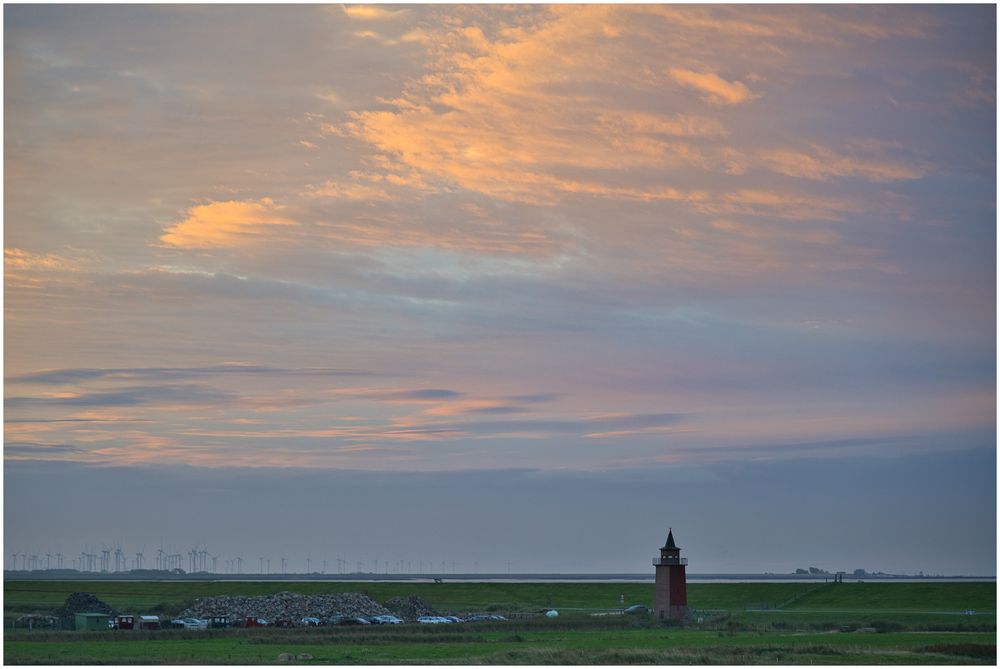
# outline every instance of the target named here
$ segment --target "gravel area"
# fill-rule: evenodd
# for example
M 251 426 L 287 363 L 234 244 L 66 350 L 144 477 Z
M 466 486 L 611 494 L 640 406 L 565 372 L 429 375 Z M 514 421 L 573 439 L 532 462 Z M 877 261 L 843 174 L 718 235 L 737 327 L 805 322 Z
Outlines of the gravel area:
M 304 595 L 288 592 L 282 592 L 274 595 L 252 596 L 217 596 L 201 599 L 193 606 L 181 612 L 180 617 L 204 618 L 225 615 L 233 622 L 250 617 L 264 618 L 271 622 L 286 621 L 298 622 L 304 617 L 317 617 L 326 622 L 337 616 L 362 617 L 391 614 L 389 610 L 362 593 L 347 593 L 312 595 Z

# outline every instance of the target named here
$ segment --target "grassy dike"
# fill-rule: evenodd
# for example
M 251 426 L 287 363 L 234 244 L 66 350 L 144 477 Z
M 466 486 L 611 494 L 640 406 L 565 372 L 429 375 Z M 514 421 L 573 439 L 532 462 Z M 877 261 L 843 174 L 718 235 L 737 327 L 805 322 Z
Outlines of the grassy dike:
M 303 654 L 302 664 L 393 664 L 397 663 L 520 664 L 663 664 L 684 663 L 743 664 L 996 664 L 995 583 L 892 583 L 828 584 L 790 583 L 690 584 L 688 597 L 698 616 L 683 625 L 662 626 L 642 617 L 590 614 L 617 609 L 622 593 L 628 603 L 650 603 L 651 584 L 567 583 L 402 583 L 22 582 L 5 582 L 5 617 L 54 609 L 73 591 L 88 591 L 122 610 L 173 614 L 198 597 L 220 594 L 252 595 L 288 591 L 304 593 L 362 591 L 381 602 L 399 595 L 419 595 L 441 611 L 494 610 L 532 612 L 551 604 L 563 613 L 558 619 L 534 618 L 498 623 L 378 628 L 333 628 L 274 630 L 163 631 L 150 633 L 98 632 L 5 632 L 4 657 L 5 664 L 276 664 L 281 653 Z M 965 609 L 976 609 L 976 616 L 961 615 Z

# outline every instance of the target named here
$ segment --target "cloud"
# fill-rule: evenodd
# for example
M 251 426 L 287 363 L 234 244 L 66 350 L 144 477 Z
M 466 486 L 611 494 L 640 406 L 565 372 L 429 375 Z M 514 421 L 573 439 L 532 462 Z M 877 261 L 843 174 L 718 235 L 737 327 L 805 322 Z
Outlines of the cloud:
M 422 413 L 427 416 L 454 416 L 477 415 L 492 415 L 525 413 L 529 410 L 518 405 L 496 400 L 467 400 L 459 402 L 455 402 L 432 407 Z
M 331 180 L 318 187 L 308 187 L 304 193 L 305 197 L 314 198 L 325 198 L 349 200 L 371 201 L 386 200 L 390 199 L 389 195 L 383 188 L 362 183 L 339 183 Z
M 713 72 L 700 72 L 679 68 L 673 68 L 668 71 L 670 76 L 678 83 L 686 87 L 691 88 L 704 94 L 704 99 L 713 105 L 734 105 L 744 103 L 756 97 L 741 81 L 727 81 Z
M 234 398 L 230 394 L 198 385 L 185 384 L 183 385 L 169 385 L 128 387 L 112 390 L 51 393 L 47 395 L 5 397 L 4 404 L 9 409 L 55 407 L 125 407 L 150 405 L 165 406 L 200 406 L 210 403 L 228 402 Z
M 187 378 L 208 375 L 267 375 L 290 376 L 368 376 L 374 374 L 369 371 L 353 369 L 327 368 L 283 368 L 237 363 L 224 364 L 198 367 L 149 367 L 127 368 L 77 368 L 50 370 L 22 374 L 6 378 L 6 383 L 71 384 L 107 378 L 118 380 Z
M 5 271 L 14 270 L 71 271 L 78 271 L 81 267 L 79 262 L 56 254 L 48 253 L 33 253 L 17 248 L 4 248 L 4 265 Z
M 183 248 L 200 249 L 235 246 L 271 239 L 277 234 L 276 229 L 299 226 L 298 222 L 282 214 L 283 208 L 268 197 L 255 201 L 224 201 L 195 206 L 189 210 L 187 218 L 167 229 L 160 239 L 165 245 Z
M 554 401 L 558 399 L 560 395 L 548 393 L 539 393 L 537 394 L 515 395 L 505 397 L 505 399 L 515 402 L 526 403 L 545 403 Z
M 407 10 L 403 9 L 387 9 L 383 6 L 371 5 L 342 5 L 341 8 L 344 14 L 353 19 L 361 20 L 378 21 L 393 19 L 398 18 L 407 14 Z
M 707 214 L 737 214 L 762 217 L 775 217 L 796 220 L 817 220 L 836 221 L 843 220 L 845 214 L 860 211 L 860 204 L 850 200 L 808 194 L 756 189 L 740 189 L 732 192 L 722 194 L 715 198 L 706 198 L 698 200 L 694 207 Z
M 450 399 L 459 397 L 464 394 L 457 391 L 446 389 L 422 389 L 376 392 L 365 395 L 376 398 L 390 400 L 415 400 L 417 401 Z
M 533 25 L 508 29 L 492 37 L 479 26 L 461 25 L 429 39 L 431 71 L 419 81 L 411 82 L 401 96 L 385 101 L 389 109 L 356 112 L 341 126 L 326 124 L 329 132 L 361 139 L 382 153 L 389 177 L 409 182 L 418 173 L 425 185 L 439 190 L 452 184 L 504 200 L 533 203 L 551 203 L 569 195 L 593 193 L 605 197 L 629 197 L 630 190 L 611 175 L 627 175 L 635 170 L 679 167 L 707 163 L 699 150 L 682 140 L 725 137 L 726 131 L 719 120 L 692 113 L 665 113 L 658 109 L 631 108 L 624 101 L 659 83 L 647 75 L 653 63 L 638 44 L 632 49 L 624 48 L 622 31 L 635 25 L 636 14 L 615 8 L 587 6 L 568 11 L 554 7 Z M 667 191 L 667 187 L 637 189 L 645 193 Z
M 4 460 L 43 460 L 47 461 L 62 460 L 73 460 L 86 453 L 84 449 L 68 444 L 55 444 L 35 442 L 6 441 L 3 446 Z
M 858 11 L 840 7 L 798 6 L 787 5 L 776 8 L 761 5 L 748 12 L 745 6 L 729 5 L 663 5 L 650 5 L 647 11 L 665 19 L 675 26 L 693 35 L 695 40 L 711 42 L 723 39 L 751 48 L 755 45 L 769 49 L 778 49 L 777 43 L 799 43 L 843 46 L 859 38 L 874 40 L 895 37 L 924 38 L 939 21 L 926 12 L 910 12 L 902 13 L 875 6 L 864 6 Z
M 761 152 L 760 157 L 767 168 L 779 173 L 794 177 L 820 181 L 826 181 L 835 177 L 855 177 L 874 182 L 885 182 L 920 179 L 927 175 L 932 167 L 925 162 L 905 162 L 898 160 L 841 154 L 827 147 L 813 144 L 808 152 L 785 149 L 768 150 Z
M 910 435 L 875 435 L 871 436 L 789 443 L 767 444 L 763 443 L 720 446 L 671 448 L 669 453 L 655 459 L 659 461 L 694 460 L 701 462 L 750 462 L 780 459 L 794 459 L 818 457 L 827 457 L 848 454 L 863 456 L 878 453 L 906 452 L 911 453 L 926 449 L 925 438 Z
M 719 119 L 690 114 L 675 114 L 671 115 L 632 111 L 609 111 L 597 117 L 597 121 L 604 132 L 637 135 L 662 135 L 678 137 L 707 138 L 719 138 L 727 136 L 729 132 Z
M 431 422 L 421 424 L 418 429 L 423 430 L 428 429 L 441 430 L 470 436 L 487 437 L 501 436 L 540 439 L 562 436 L 587 436 L 597 432 L 620 432 L 626 434 L 670 427 L 691 419 L 691 415 L 676 413 L 639 414 L 622 413 L 602 416 L 585 416 L 577 418 L 531 418 L 507 420 L 475 420 L 445 423 Z M 491 413 L 472 411 L 461 415 L 474 415 L 478 413 Z

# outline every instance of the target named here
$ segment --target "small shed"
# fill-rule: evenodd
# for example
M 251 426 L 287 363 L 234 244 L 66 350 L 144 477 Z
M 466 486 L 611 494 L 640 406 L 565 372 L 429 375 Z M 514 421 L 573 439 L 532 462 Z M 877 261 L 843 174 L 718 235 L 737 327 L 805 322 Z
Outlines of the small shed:
M 161 626 L 159 617 L 154 615 L 140 615 L 138 618 L 138 628 L 141 630 L 159 630 Z
M 74 614 L 74 629 L 80 631 L 85 630 L 92 631 L 107 630 L 109 617 L 108 613 L 86 612 Z

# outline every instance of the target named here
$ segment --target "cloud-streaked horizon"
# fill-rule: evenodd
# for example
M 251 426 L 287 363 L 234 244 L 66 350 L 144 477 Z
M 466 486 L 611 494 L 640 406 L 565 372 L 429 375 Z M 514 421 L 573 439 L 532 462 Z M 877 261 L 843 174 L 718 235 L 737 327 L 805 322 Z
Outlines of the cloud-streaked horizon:
M 996 445 L 996 94 L 994 6 L 649 5 L 15 6 L 5 7 L 5 461 L 89 467 L 174 466 L 421 472 L 508 469 L 597 472 L 638 468 L 914 456 Z

